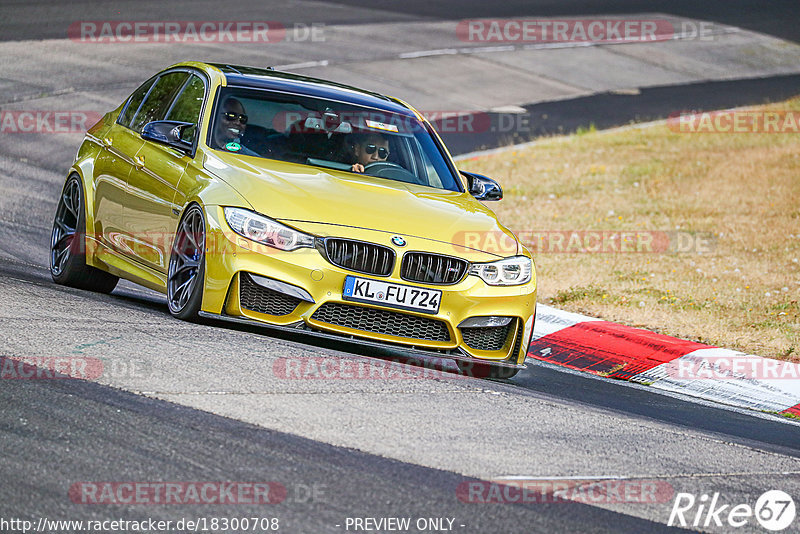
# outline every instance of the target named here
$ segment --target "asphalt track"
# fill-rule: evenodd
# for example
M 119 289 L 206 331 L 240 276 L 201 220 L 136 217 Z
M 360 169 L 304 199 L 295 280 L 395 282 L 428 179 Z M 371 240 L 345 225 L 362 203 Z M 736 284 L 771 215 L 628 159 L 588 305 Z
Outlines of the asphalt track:
M 109 2 L 78 0 L 66 3 L 55 0 L 3 0 L 2 5 L 4 12 L 2 40 L 63 38 L 62 22 L 82 20 L 177 20 L 178 15 L 190 15 L 197 20 L 290 20 L 300 22 L 323 21 L 330 24 L 343 23 L 363 23 L 408 20 L 451 19 L 502 17 L 564 17 L 655 12 L 723 23 L 794 41 L 800 41 L 800 29 L 797 24 L 796 3 L 792 0 L 772 0 L 768 2 L 756 2 L 745 0 L 664 0 L 652 1 L 630 0 L 511 0 L 495 3 L 473 0 L 456 2 L 417 0 L 398 2 L 391 0 L 355 0 L 291 4 L 268 3 L 252 0 L 221 3 L 216 0 L 180 0 L 168 2 L 153 0 L 116 0 Z
M 521 106 L 521 114 L 529 118 L 524 131 L 504 132 L 504 124 L 509 124 L 509 114 L 487 112 L 480 119 L 486 126 L 484 131 L 477 131 L 469 135 L 442 131 L 442 136 L 449 149 L 456 155 L 527 142 L 541 136 L 570 134 L 584 128 L 605 129 L 640 122 L 647 122 L 667 118 L 677 110 L 696 112 L 765 104 L 784 100 L 800 94 L 800 75 L 782 75 L 773 77 L 727 81 L 716 81 L 677 85 L 644 88 L 633 94 L 623 94 L 608 92 L 570 99 L 525 105 Z M 441 120 L 434 124 L 441 130 Z
M 5 142 L 0 153 L 4 166 L 0 252 L 0 291 L 6 303 L 0 335 L 4 356 L 87 355 L 113 362 L 140 362 L 144 373 L 106 377 L 99 383 L 71 380 L 3 380 L 0 384 L 0 436 L 4 460 L 0 466 L 0 517 L 77 519 L 278 516 L 285 532 L 342 532 L 346 517 L 451 517 L 460 532 L 656 532 L 664 529 L 671 503 L 581 503 L 483 505 L 458 501 L 455 489 L 464 481 L 507 475 L 539 477 L 624 476 L 668 481 L 677 492 L 721 492 L 728 502 L 751 502 L 766 489 L 782 489 L 800 498 L 800 425 L 654 393 L 644 388 L 568 373 L 546 365 L 532 365 L 511 381 L 482 381 L 446 376 L 420 380 L 313 382 L 277 381 L 273 371 L 276 359 L 301 355 L 351 359 L 398 358 L 398 353 L 226 325 L 192 325 L 172 320 L 161 296 L 125 283 L 109 297 L 54 286 L 45 267 L 50 223 L 64 168 L 63 148 L 34 147 L 35 160 L 22 157 L 27 143 Z M 546 105 L 563 115 L 546 128 L 569 130 L 593 121 L 598 127 L 635 118 L 654 118 L 709 96 L 708 107 L 742 105 L 794 94 L 798 77 L 786 76 L 779 80 L 715 82 L 722 85 L 644 89 L 637 95 L 598 95 Z M 75 481 L 129 481 L 175 480 L 278 481 L 288 488 L 288 500 L 272 507 L 77 505 L 66 496 Z M 157 2 L 72 3 L 48 2 L 4 2 L 2 40 L 63 38 L 58 21 L 135 17 L 152 20 L 190 11 L 193 18 L 241 19 L 253 13 L 253 3 L 232 3 L 220 18 L 216 2 L 171 3 Z M 453 6 L 432 2 L 308 3 L 272 8 L 270 18 L 355 23 L 426 20 L 453 16 Z M 648 2 L 646 9 L 717 21 L 797 41 L 795 3 Z M 592 14 L 598 9 L 595 2 L 512 2 L 497 6 L 459 2 L 457 17 L 530 15 L 545 16 Z M 629 13 L 645 10 L 641 2 L 605 2 L 603 13 Z M 472 143 L 472 147 L 491 146 L 497 138 Z M 320 493 L 313 499 L 307 491 L 316 486 Z M 541 108 L 525 106 L 534 116 Z M 753 525 L 740 531 L 762 531 Z M 625 108 L 636 117 L 620 115 Z
M 237 506 L 234 514 L 241 517 L 279 517 L 282 532 L 339 532 L 347 517 L 454 517 L 457 532 L 661 532 L 669 529 L 657 523 L 581 504 L 569 504 L 569 514 L 564 514 L 564 502 L 505 505 L 502 514 L 486 513 L 485 507 L 455 500 L 455 487 L 476 479 L 320 443 L 82 381 L 51 382 L 42 385 L 20 380 L 0 390 L 3 407 L 0 422 L 4 437 L 4 481 L 15 481 L 16 492 L 3 495 L 2 517 L 19 516 L 22 512 L 52 518 L 63 516 L 65 491 L 62 481 L 105 480 L 237 480 L 280 482 L 287 490 L 286 500 L 280 504 Z M 140 506 L 110 505 L 100 510 L 68 508 L 71 520 L 111 517 L 171 519 L 178 517 L 230 517 L 233 513 L 223 505 L 184 506 L 177 514 L 165 507 L 146 509 Z M 44 459 L 41 454 L 43 448 L 50 451 Z M 62 454 L 65 447 L 75 453 Z

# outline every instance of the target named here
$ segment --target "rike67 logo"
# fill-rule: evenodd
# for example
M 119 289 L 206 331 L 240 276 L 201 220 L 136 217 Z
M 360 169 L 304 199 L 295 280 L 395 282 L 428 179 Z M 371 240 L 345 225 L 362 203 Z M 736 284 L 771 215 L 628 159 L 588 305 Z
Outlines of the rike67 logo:
M 694 527 L 732 527 L 736 528 L 751 524 L 753 518 L 765 529 L 776 532 L 784 530 L 793 523 L 796 515 L 795 503 L 790 495 L 780 490 L 771 490 L 762 494 L 756 501 L 754 507 L 747 503 L 733 505 L 723 504 L 717 491 L 711 495 L 703 494 L 698 499 L 695 495 L 688 493 L 677 493 L 668 521 L 668 526 Z

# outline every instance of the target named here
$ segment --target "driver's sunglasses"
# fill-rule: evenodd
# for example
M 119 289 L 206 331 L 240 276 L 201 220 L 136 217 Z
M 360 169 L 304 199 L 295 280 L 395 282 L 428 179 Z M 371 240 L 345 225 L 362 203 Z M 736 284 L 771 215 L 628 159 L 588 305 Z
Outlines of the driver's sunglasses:
M 231 112 L 223 112 L 222 114 L 226 120 L 231 121 L 238 120 L 241 124 L 246 124 L 248 120 L 248 116 L 245 114 L 238 114 Z
M 389 150 L 384 147 L 378 147 L 374 144 L 367 144 L 364 149 L 366 153 L 372 155 L 377 149 L 378 153 L 378 157 L 381 159 L 387 159 L 389 155 Z

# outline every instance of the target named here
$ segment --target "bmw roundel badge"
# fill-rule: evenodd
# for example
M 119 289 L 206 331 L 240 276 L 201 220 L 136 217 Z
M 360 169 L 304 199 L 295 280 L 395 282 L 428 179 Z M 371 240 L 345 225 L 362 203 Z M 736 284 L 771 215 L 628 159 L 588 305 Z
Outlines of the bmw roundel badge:
M 391 238 L 392 243 L 396 245 L 397 246 L 402 247 L 406 245 L 406 241 L 400 236 L 396 235 Z

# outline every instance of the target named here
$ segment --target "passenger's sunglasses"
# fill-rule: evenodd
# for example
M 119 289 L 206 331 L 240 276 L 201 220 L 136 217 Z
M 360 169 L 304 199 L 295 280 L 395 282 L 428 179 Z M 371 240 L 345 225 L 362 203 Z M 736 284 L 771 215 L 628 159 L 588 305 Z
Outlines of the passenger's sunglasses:
M 243 124 L 246 124 L 248 120 L 248 116 L 245 114 L 238 114 L 230 112 L 223 112 L 222 114 L 226 120 L 231 121 L 237 120 Z
M 373 144 L 369 144 L 364 147 L 365 152 L 370 155 L 378 151 L 378 157 L 382 159 L 387 159 L 389 155 L 389 150 L 384 147 L 378 147 Z

